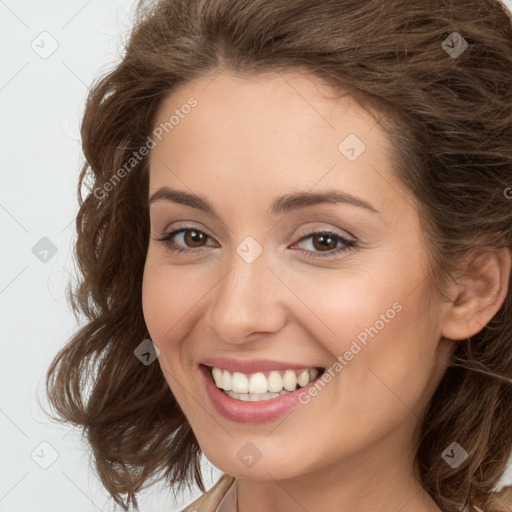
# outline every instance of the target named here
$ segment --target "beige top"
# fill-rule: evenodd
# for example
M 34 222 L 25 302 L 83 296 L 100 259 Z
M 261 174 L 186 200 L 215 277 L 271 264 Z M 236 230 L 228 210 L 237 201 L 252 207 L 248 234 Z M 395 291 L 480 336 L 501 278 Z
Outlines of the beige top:
M 213 487 L 185 508 L 182 512 L 237 512 L 237 502 L 236 483 L 235 478 L 230 475 L 223 473 L 220 478 Z

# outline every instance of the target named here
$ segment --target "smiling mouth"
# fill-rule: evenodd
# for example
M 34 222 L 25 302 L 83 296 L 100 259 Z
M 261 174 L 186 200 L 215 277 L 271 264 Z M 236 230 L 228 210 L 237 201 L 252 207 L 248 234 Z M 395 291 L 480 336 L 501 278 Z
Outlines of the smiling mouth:
M 324 372 L 326 368 L 314 367 L 299 369 L 276 370 L 249 374 L 238 372 L 234 372 L 216 367 L 206 367 L 213 381 L 218 389 L 228 396 L 236 400 L 245 401 L 261 401 L 274 399 L 298 390 L 320 377 Z

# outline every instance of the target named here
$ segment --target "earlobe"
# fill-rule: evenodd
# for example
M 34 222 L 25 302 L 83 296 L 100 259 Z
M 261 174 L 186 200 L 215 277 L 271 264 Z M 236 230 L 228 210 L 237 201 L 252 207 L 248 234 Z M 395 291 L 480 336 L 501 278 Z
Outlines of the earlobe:
M 445 316 L 441 333 L 443 337 L 454 340 L 466 339 L 476 334 L 490 321 L 500 308 L 509 292 L 508 288 L 511 271 L 511 265 L 512 257 L 509 249 L 504 248 L 499 250 L 489 250 L 473 259 L 467 267 L 461 279 L 451 289 L 453 299 Z

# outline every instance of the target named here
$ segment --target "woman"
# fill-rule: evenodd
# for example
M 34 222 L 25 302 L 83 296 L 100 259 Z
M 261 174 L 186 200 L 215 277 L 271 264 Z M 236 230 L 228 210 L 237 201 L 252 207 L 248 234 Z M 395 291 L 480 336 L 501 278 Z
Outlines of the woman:
M 400 1 L 166 0 L 141 6 L 122 62 L 92 88 L 81 127 L 85 162 L 79 184 L 90 178 L 90 189 L 78 213 L 76 256 L 83 277 L 71 302 L 88 320 L 56 357 L 47 375 L 51 403 L 62 418 L 85 427 L 103 485 L 126 511 L 150 479 L 163 478 L 178 489 L 195 481 L 204 493 L 198 460 L 201 453 L 225 473 L 215 486 L 185 510 L 228 512 L 323 510 L 436 511 L 511 511 L 512 495 L 509 487 L 497 488 L 509 457 L 512 438 L 512 319 L 511 264 L 512 232 L 512 34 L 510 13 L 497 0 Z M 84 396 L 85 378 L 92 377 L 89 395 Z

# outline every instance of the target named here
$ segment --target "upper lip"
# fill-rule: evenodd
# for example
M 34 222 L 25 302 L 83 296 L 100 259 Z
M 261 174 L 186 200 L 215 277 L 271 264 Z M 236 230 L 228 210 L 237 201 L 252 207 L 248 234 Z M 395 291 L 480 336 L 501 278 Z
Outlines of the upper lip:
M 262 359 L 241 359 L 222 357 L 212 357 L 201 360 L 200 363 L 206 366 L 215 367 L 233 372 L 239 372 L 247 374 L 277 370 L 316 368 L 324 368 L 322 367 L 310 364 L 304 364 Z

